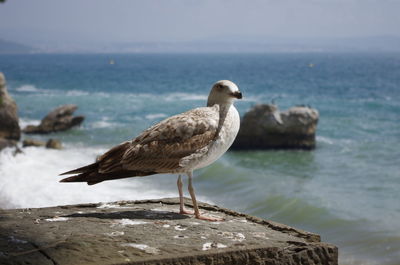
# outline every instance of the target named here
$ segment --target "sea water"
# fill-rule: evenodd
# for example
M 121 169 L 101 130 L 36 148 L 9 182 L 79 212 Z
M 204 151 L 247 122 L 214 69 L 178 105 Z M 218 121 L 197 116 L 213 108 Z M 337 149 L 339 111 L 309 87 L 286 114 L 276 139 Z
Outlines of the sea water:
M 21 126 L 36 124 L 52 109 L 62 104 L 73 103 L 79 106 L 77 114 L 86 116 L 83 126 L 64 132 L 32 137 L 39 139 L 57 138 L 63 142 L 64 150 L 53 150 L 31 147 L 23 149 L 23 153 L 13 156 L 11 149 L 0 152 L 0 208 L 52 206 L 63 204 L 120 200 L 129 200 L 178 196 L 175 175 L 160 175 L 106 182 L 91 186 L 81 183 L 58 183 L 60 173 L 93 162 L 97 156 L 116 144 L 132 138 L 151 125 L 167 117 L 205 104 L 210 87 L 218 80 L 229 79 L 237 83 L 245 98 L 235 104 L 242 115 L 255 104 L 275 102 L 282 109 L 304 104 L 317 109 L 320 115 L 317 133 L 317 148 L 312 151 L 251 151 L 229 152 L 211 166 L 195 172 L 194 186 L 199 199 L 320 234 L 323 240 L 339 246 L 341 264 L 400 264 L 400 54 L 309 54 L 294 53 L 290 54 L 147 54 L 55 55 L 43 54 L 21 55 L 0 55 L 0 69 L 6 76 L 10 93 L 18 104 Z

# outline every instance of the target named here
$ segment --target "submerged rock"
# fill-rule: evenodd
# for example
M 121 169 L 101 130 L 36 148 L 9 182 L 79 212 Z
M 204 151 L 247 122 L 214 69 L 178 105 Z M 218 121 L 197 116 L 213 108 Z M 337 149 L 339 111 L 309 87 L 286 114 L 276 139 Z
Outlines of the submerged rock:
M 268 104 L 260 104 L 255 106 L 245 114 L 242 120 L 240 130 L 236 139 L 232 146 L 232 149 L 241 150 L 264 149 L 314 149 L 316 144 L 315 137 L 319 115 L 318 110 L 304 106 L 299 106 L 293 107 L 285 111 L 281 112 L 276 105 Z
M 23 147 L 45 147 L 49 149 L 62 149 L 62 146 L 61 141 L 54 139 L 50 139 L 46 142 L 34 139 L 25 139 L 23 142 Z
M 53 149 L 60 149 L 58 150 L 62 149 L 62 146 L 61 141 L 54 139 L 49 139 L 46 144 L 46 148 Z
M 302 264 L 315 265 L 319 264 L 334 265 L 338 264 L 338 249 L 333 245 L 321 242 L 319 235 L 304 231 L 281 224 L 236 212 L 208 204 L 199 203 L 202 212 L 207 215 L 217 216 L 225 220 L 220 222 L 212 222 L 194 219 L 193 215 L 179 215 L 179 199 L 170 199 L 135 201 L 122 201 L 110 203 L 87 204 L 31 209 L 2 210 L 0 221 L 0 264 L 143 264 L 149 265 L 162 264 L 176 265 L 189 264 L 195 265 L 214 264 Z
M 5 138 L 0 138 L 0 151 L 5 148 L 10 147 L 17 147 L 17 141 L 13 140 L 3 139 Z
M 23 131 L 24 133 L 31 134 L 44 134 L 53 132 L 64 131 L 76 126 L 80 125 L 84 120 L 84 116 L 73 116 L 73 114 L 76 110 L 78 108 L 77 105 L 71 104 L 67 104 L 58 107 L 52 111 L 43 118 L 41 122 L 38 126 L 32 125 L 28 125 Z
M 20 138 L 21 132 L 19 124 L 19 121 L 17 105 L 16 103 L 8 93 L 6 85 L 6 81 L 4 75 L 0 71 L 0 138 L 11 140 L 19 140 Z
M 1 151 L 6 148 L 12 148 L 13 152 L 12 153 L 14 156 L 20 153 L 24 153 L 22 151 L 17 144 L 18 142 L 14 140 L 10 140 L 2 138 L 0 138 L 0 151 Z
M 39 140 L 33 139 L 24 139 L 22 145 L 24 147 L 32 147 L 30 146 L 39 147 L 44 146 L 47 144 L 44 142 Z

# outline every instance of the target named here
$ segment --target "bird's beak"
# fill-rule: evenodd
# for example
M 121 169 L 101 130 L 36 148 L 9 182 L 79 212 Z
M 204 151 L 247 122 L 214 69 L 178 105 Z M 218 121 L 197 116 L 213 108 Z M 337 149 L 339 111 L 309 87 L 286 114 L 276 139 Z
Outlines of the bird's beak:
M 236 92 L 232 92 L 231 95 L 236 98 L 238 99 L 242 99 L 242 93 L 239 91 L 234 91 Z

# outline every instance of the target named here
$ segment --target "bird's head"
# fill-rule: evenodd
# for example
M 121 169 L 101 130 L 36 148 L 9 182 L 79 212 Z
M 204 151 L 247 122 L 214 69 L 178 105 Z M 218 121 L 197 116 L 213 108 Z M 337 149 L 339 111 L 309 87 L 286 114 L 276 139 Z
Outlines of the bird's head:
M 242 94 L 236 84 L 231 81 L 227 80 L 222 80 L 217 82 L 213 85 L 208 98 L 207 106 L 212 106 L 216 104 L 223 105 L 228 105 L 232 104 L 235 100 L 240 99 L 242 99 Z

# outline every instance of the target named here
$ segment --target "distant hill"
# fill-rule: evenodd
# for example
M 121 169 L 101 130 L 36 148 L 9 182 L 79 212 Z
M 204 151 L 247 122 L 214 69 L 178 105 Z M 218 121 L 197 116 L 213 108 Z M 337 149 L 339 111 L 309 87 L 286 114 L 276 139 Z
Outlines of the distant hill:
M 351 37 L 347 38 L 306 38 L 302 39 L 290 38 L 280 38 L 262 39 L 242 37 L 228 37 L 217 39 L 209 39 L 194 41 L 170 42 L 166 41 L 154 42 L 135 42 L 117 43 L 98 45 L 89 45 L 75 46 L 73 51 L 69 46 L 52 47 L 51 52 L 69 52 L 98 53 L 205 53 L 209 52 L 226 53 L 256 53 L 275 52 L 279 53 L 294 52 L 357 52 L 365 53 L 388 52 L 400 52 L 400 37 L 394 36 Z
M 0 39 L 0 54 L 52 53 L 211 53 L 262 53 L 269 52 L 273 53 L 302 52 L 364 52 L 368 53 L 391 52 L 400 53 L 400 36 L 373 36 L 369 37 L 325 38 L 263 38 L 240 36 L 226 36 L 218 38 L 193 41 L 182 41 L 136 42 L 114 43 L 88 43 L 74 44 L 63 42 L 48 42 L 45 44 L 37 41 L 34 47 Z
M 7 54 L 26 53 L 30 53 L 34 51 L 35 50 L 31 47 L 21 44 L 10 41 L 8 41 L 0 39 L 0 54 Z

